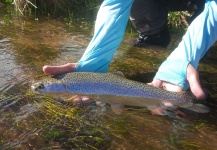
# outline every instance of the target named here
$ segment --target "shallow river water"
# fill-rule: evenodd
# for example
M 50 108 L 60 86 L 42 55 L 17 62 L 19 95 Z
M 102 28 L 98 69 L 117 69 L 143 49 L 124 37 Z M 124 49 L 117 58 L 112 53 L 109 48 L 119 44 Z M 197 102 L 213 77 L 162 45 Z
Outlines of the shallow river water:
M 183 115 L 175 118 L 170 116 L 154 116 L 145 108 L 141 108 L 126 106 L 121 114 L 115 114 L 108 104 L 104 107 L 89 106 L 82 108 L 78 108 L 72 105 L 72 103 L 55 97 L 31 93 L 30 87 L 32 82 L 45 76 L 42 71 L 42 66 L 47 64 L 58 65 L 79 60 L 92 37 L 93 27 L 83 22 L 73 22 L 69 24 L 61 19 L 42 18 L 32 19 L 21 17 L 14 17 L 0 6 L 0 149 L 4 150 L 15 149 L 112 149 L 130 150 L 159 149 L 201 149 L 214 150 L 217 146 L 217 87 L 217 72 L 216 49 L 215 45 L 200 63 L 199 70 L 202 85 L 209 91 L 210 95 L 206 104 L 212 110 L 206 114 L 202 114 L 180 109 Z M 164 49 L 159 47 L 134 48 L 130 45 L 132 37 L 127 33 L 110 67 L 110 71 L 114 71 L 118 70 L 123 72 L 127 78 L 144 82 L 150 82 L 154 74 L 159 66 L 166 57 L 177 44 L 180 39 L 181 35 L 175 35 L 168 48 Z

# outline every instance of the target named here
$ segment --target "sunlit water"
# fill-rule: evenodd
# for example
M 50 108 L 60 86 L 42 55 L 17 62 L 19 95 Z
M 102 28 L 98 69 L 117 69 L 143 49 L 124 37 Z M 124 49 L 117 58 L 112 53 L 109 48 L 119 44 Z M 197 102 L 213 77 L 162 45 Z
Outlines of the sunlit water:
M 186 114 L 180 118 L 172 118 L 168 116 L 154 116 L 145 108 L 126 107 L 120 115 L 115 114 L 108 104 L 104 107 L 88 106 L 84 108 L 78 108 L 73 106 L 71 102 L 64 102 L 64 99 L 57 98 L 31 93 L 30 86 L 32 82 L 45 76 L 41 69 L 43 65 L 48 64 L 57 65 L 77 61 L 81 57 L 91 38 L 93 29 L 78 22 L 74 22 L 70 27 L 62 20 L 48 18 L 35 20 L 22 17 L 13 17 L 1 8 L 0 17 L 0 149 L 122 149 L 131 150 L 136 149 L 140 150 L 149 149 L 203 149 L 214 150 L 217 146 L 217 118 L 216 106 L 217 94 L 217 90 L 216 86 L 217 82 L 217 72 L 216 61 L 211 59 L 204 59 L 200 67 L 202 84 L 210 91 L 211 96 L 207 105 L 211 108 L 211 112 L 207 114 L 199 114 L 192 112 L 180 110 Z M 157 68 L 169 53 L 170 51 L 158 47 L 140 48 L 132 48 L 127 35 L 116 55 L 115 60 L 111 65 L 110 71 L 121 70 L 130 78 L 146 82 L 150 81 Z M 174 47 L 171 43 L 170 47 Z

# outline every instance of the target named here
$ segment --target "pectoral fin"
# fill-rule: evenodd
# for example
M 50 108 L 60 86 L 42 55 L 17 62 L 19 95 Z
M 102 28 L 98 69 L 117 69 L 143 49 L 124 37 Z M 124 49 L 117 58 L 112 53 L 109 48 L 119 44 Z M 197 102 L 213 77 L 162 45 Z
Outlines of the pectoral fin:
M 110 104 L 111 106 L 112 111 L 116 114 L 120 115 L 123 111 L 125 107 L 123 104 L 119 104 L 113 103 L 115 104 Z
M 182 107 L 182 108 L 193 111 L 199 113 L 206 113 L 210 112 L 210 108 L 209 107 L 202 104 L 193 104 L 192 106 L 188 107 Z
M 165 116 L 166 114 L 165 108 L 164 110 L 160 105 L 156 106 L 154 105 L 152 106 L 147 106 L 147 108 L 151 113 L 153 115 L 158 115 Z

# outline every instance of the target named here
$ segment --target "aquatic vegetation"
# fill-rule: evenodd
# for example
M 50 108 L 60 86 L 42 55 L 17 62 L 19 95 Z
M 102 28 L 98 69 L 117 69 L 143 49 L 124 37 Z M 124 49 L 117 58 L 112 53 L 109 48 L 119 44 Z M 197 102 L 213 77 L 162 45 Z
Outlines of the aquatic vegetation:
M 68 25 L 70 26 L 71 22 L 71 18 L 73 18 L 80 19 L 85 17 L 85 20 L 89 20 L 94 21 L 98 9 L 101 2 L 97 0 L 78 0 L 80 1 L 72 0 L 13 0 L 15 1 L 9 0 L 5 0 L 5 2 L 14 4 L 15 8 L 16 11 L 22 15 L 28 16 L 35 15 L 41 15 L 41 14 L 49 17 L 50 16 L 62 17 L 67 16 L 69 19 Z M 182 11 L 178 12 L 169 12 L 168 17 L 168 23 L 171 31 L 182 32 L 188 27 L 188 20 L 192 14 L 186 11 Z M 130 23 L 128 23 L 127 30 L 127 31 L 133 35 L 137 33 Z
M 5 24 L 9 24 L 10 23 L 10 19 L 9 15 L 5 15 L 3 19 L 3 20 Z
M 40 98 L 29 91 L 27 91 L 26 97 L 22 101 L 28 100 L 27 104 L 24 103 L 20 104 L 18 112 L 13 112 L 7 113 L 5 112 L 1 114 L 1 118 L 3 118 L 2 115 L 7 116 L 11 118 L 10 120 L 4 120 L 4 122 L 0 122 L 2 127 L 8 123 L 12 125 L 12 127 L 8 127 L 7 132 L 2 133 L 0 128 L 1 137 L 0 140 L 0 145 L 2 145 L 6 148 L 18 148 L 31 147 L 38 148 L 51 147 L 53 141 L 60 143 L 60 148 L 86 148 L 91 147 L 96 149 L 105 145 L 105 142 L 108 142 L 107 135 L 107 129 L 102 126 L 100 122 L 101 114 L 99 109 L 94 109 L 90 107 L 83 109 L 78 109 L 66 103 L 62 104 L 62 101 L 56 100 L 52 98 L 44 96 Z M 9 139 L 13 137 L 13 141 Z M 13 116 L 17 113 L 17 116 Z
M 6 0 L 7 3 L 11 3 L 14 4 L 15 8 L 16 11 L 22 15 L 29 16 L 27 15 L 32 15 L 41 14 L 49 16 L 56 16 L 60 17 L 61 16 L 69 16 L 75 14 L 77 14 L 77 12 L 81 12 L 84 13 L 88 10 L 97 8 L 98 4 L 99 6 L 99 1 L 97 0 L 78 0 L 80 1 L 72 0 L 12 0 Z
M 57 98 L 40 95 L 36 95 L 29 90 L 32 81 L 44 76 L 41 67 L 46 64 L 63 64 L 67 62 L 78 60 L 82 54 L 90 40 L 90 30 L 92 29 L 88 24 L 92 18 L 86 21 L 85 17 L 81 17 L 82 24 L 75 21 L 73 17 L 79 17 L 78 15 L 72 14 L 72 10 L 65 12 L 67 18 L 70 13 L 71 19 L 63 20 L 50 18 L 59 14 L 60 10 L 56 9 L 48 10 L 44 6 L 40 13 L 47 17 L 49 12 L 51 17 L 38 21 L 29 19 L 29 17 L 16 17 L 12 11 L 3 11 L 8 8 L 0 5 L 0 61 L 1 65 L 0 80 L 0 149 L 103 149 L 204 149 L 215 150 L 217 135 L 216 129 L 217 125 L 216 118 L 216 94 L 217 88 L 216 77 L 216 60 L 203 60 L 199 68 L 202 84 L 209 89 L 212 99 L 210 105 L 212 109 L 211 113 L 202 116 L 197 114 L 190 113 L 186 116 L 191 117 L 188 121 L 188 127 L 179 122 L 175 122 L 174 119 L 164 116 L 153 116 L 147 109 L 143 108 L 126 107 L 121 115 L 117 115 L 112 112 L 110 106 L 106 105 L 106 110 L 94 106 L 82 108 L 74 107 L 71 102 L 64 102 Z M 131 31 L 125 35 L 125 40 L 118 51 L 119 53 L 110 66 L 110 70 L 121 70 L 129 78 L 145 82 L 150 82 L 160 64 L 169 54 L 170 50 L 157 47 L 137 48 L 132 48 L 127 40 L 131 37 Z M 37 5 L 37 16 L 39 13 L 39 5 Z M 96 17 L 91 12 L 89 16 Z M 35 10 L 32 6 L 33 16 Z M 215 59 L 216 53 L 212 54 Z M 85 10 L 83 9 L 83 13 L 85 16 Z M 55 11 L 55 15 L 51 14 Z
M 181 147 L 183 150 L 196 149 L 204 149 L 197 144 L 198 143 L 192 142 L 188 142 L 184 141 L 182 142 L 181 143 Z

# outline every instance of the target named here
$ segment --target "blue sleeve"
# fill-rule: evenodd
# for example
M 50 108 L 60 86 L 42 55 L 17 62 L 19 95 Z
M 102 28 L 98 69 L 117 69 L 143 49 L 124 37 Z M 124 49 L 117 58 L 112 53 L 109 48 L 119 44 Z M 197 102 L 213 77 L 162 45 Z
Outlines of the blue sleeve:
M 119 46 L 123 38 L 126 27 L 129 17 L 130 10 L 133 2 L 133 0 L 104 0 L 98 12 L 97 18 L 96 20 L 94 36 L 93 37 L 82 57 L 78 62 L 78 66 L 75 71 L 79 72 L 83 71 L 96 72 L 107 72 L 110 63 L 113 57 L 115 52 Z
M 189 63 L 192 64 L 195 69 L 197 69 L 200 59 L 204 56 L 207 51 L 214 43 L 217 39 L 217 0 L 206 0 L 204 11 L 190 24 L 186 33 L 183 37 L 182 41 L 180 42 L 178 46 L 162 64 L 159 69 L 154 78 L 154 79 L 158 79 L 164 81 L 180 86 L 183 90 L 187 90 L 189 87 L 188 80 L 187 82 L 186 75 L 187 67 Z

